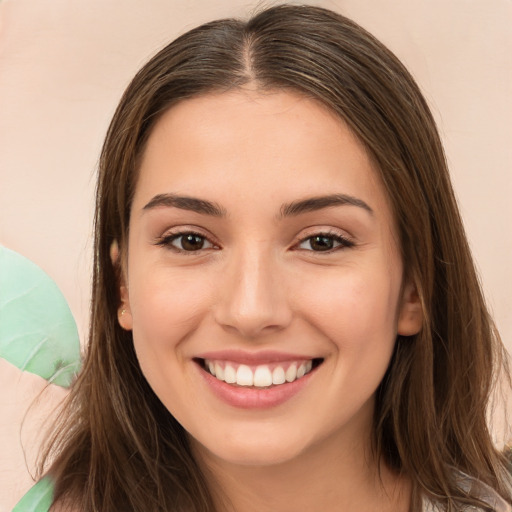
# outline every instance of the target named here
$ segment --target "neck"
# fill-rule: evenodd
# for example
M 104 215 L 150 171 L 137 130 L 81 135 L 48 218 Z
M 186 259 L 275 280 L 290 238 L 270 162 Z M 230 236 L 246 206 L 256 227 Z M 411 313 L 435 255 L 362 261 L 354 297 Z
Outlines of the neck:
M 204 470 L 216 503 L 216 509 L 228 512 L 289 512 L 299 510 L 311 510 L 357 512 L 364 510 L 378 510 L 382 512 L 408 512 L 411 496 L 409 480 L 393 472 L 384 464 L 379 465 L 368 449 L 370 442 L 356 442 L 352 439 L 343 441 L 339 435 L 333 435 L 331 439 L 324 440 L 291 460 L 276 464 L 261 466 L 233 464 L 217 457 L 209 452 L 197 451 L 198 459 Z

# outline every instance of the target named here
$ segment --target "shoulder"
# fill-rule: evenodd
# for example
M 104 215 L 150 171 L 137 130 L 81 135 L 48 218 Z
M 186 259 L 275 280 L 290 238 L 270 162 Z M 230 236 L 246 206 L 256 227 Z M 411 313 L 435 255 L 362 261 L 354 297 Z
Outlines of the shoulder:
M 490 487 L 481 481 L 466 474 L 460 471 L 456 471 L 456 478 L 458 486 L 463 490 L 478 498 L 490 506 L 493 512 L 512 512 L 512 506 L 508 503 L 495 491 Z M 434 503 L 425 497 L 422 504 L 422 512 L 444 512 L 444 508 Z M 482 508 L 471 506 L 464 509 L 464 512 L 485 512 Z
M 491 507 L 494 512 L 512 512 L 512 506 L 505 501 L 495 490 L 479 480 L 463 473 L 459 471 L 457 474 L 457 480 L 459 487 L 472 494 L 479 497 L 480 499 Z

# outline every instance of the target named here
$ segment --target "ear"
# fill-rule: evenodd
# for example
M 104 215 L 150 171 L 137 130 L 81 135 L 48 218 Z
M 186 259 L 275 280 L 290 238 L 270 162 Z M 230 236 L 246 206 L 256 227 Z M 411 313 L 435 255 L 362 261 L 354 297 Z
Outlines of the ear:
M 397 334 L 404 336 L 409 336 L 417 334 L 421 329 L 423 322 L 423 312 L 421 302 L 416 287 L 413 283 L 407 283 L 404 287 L 402 294 L 402 298 L 397 325 Z
M 110 256 L 113 266 L 116 268 L 119 282 L 119 288 L 120 304 L 118 308 L 118 321 L 121 327 L 126 330 L 132 330 L 133 321 L 130 306 L 128 286 L 126 282 L 125 271 L 119 259 L 120 259 L 118 242 L 114 240 L 111 245 L 110 250 Z

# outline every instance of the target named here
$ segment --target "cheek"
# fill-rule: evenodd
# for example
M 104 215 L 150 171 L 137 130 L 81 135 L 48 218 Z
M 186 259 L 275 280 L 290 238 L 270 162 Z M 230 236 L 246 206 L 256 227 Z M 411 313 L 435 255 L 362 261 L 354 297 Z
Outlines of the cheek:
M 130 284 L 130 303 L 133 319 L 133 338 L 135 350 L 140 367 L 148 383 L 167 409 L 180 418 L 185 414 L 194 398 L 191 394 L 193 389 L 187 381 L 187 361 L 186 353 L 187 342 L 201 323 L 208 308 L 208 289 L 197 287 L 198 283 L 186 276 L 169 272 L 167 268 L 156 272 L 154 268 L 141 279 L 131 279 Z
M 367 272 L 348 272 L 326 276 L 321 279 L 309 278 L 302 283 L 298 301 L 302 303 L 301 309 L 310 323 L 323 332 L 337 345 L 341 348 L 355 350 L 363 350 L 374 342 L 382 343 L 387 340 L 393 344 L 396 336 L 396 317 L 399 289 L 399 282 L 389 278 L 389 273 Z
M 135 279 L 130 282 L 130 305 L 133 318 L 133 331 L 134 343 L 142 366 L 145 357 L 165 357 L 165 352 L 174 350 L 187 335 L 194 330 L 207 309 L 207 304 L 210 292 L 203 286 L 198 286 L 197 282 L 185 273 L 173 273 L 166 270 L 159 272 L 154 270 L 141 279 Z
M 389 274 L 372 274 L 370 279 L 367 274 L 348 274 L 342 277 L 326 279 L 323 286 L 307 287 L 310 291 L 302 295 L 302 302 L 306 306 L 303 311 L 307 321 L 323 338 L 327 338 L 332 350 L 325 369 L 330 373 L 324 391 L 326 399 L 333 403 L 344 404 L 335 413 L 340 423 L 345 421 L 371 399 L 387 370 L 394 348 L 396 337 L 396 313 L 399 289 L 395 281 L 389 278 Z M 321 418 L 325 412 L 319 407 L 314 413 Z M 329 418 L 325 416 L 324 421 L 328 422 Z

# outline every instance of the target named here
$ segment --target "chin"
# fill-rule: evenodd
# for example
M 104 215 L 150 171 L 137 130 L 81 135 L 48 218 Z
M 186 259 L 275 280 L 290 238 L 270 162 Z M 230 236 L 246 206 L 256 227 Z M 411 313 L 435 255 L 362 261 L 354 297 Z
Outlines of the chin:
M 200 456 L 204 456 L 206 451 L 208 459 L 212 457 L 217 460 L 231 465 L 244 466 L 270 466 L 282 464 L 297 458 L 304 451 L 304 447 L 294 444 L 275 441 L 273 442 L 263 441 L 260 437 L 260 441 L 250 442 L 241 442 L 239 439 L 238 442 L 211 443 L 211 440 L 206 446 L 196 441 L 193 442 L 196 451 Z

